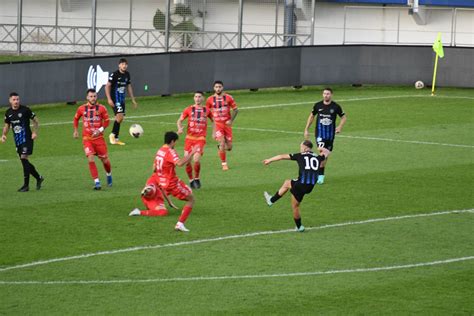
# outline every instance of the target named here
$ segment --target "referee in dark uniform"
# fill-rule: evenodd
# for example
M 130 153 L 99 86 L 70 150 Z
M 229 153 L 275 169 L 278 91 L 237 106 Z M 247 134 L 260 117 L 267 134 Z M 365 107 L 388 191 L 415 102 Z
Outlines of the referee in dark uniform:
M 29 184 L 30 174 L 37 179 L 36 186 L 38 191 L 41 187 L 42 183 L 44 179 L 37 171 L 34 165 L 29 162 L 28 158 L 33 152 L 34 141 L 37 137 L 37 132 L 39 125 L 38 119 L 32 111 L 26 106 L 20 105 L 20 100 L 19 95 L 15 92 L 11 92 L 9 98 L 10 108 L 6 111 L 4 120 L 5 124 L 3 130 L 1 138 L 1 142 L 4 143 L 7 138 L 7 134 L 10 128 L 13 130 L 16 149 L 23 167 L 24 177 L 24 185 L 17 191 L 21 192 L 25 192 L 29 191 Z M 33 123 L 33 132 L 30 127 L 30 119 Z
M 309 129 L 314 120 L 316 119 L 315 137 L 318 148 L 325 148 L 332 152 L 334 139 L 336 134 L 341 132 L 344 125 L 346 123 L 347 117 L 339 104 L 333 101 L 332 100 L 333 91 L 330 87 L 323 89 L 323 100 L 315 104 L 308 118 L 304 133 L 306 139 L 309 139 Z M 317 182 L 319 184 L 324 184 L 324 175 L 325 165 L 327 164 L 327 160 L 321 165 Z M 336 121 L 338 115 L 342 119 L 336 128 Z
M 277 201 L 278 201 L 289 189 L 292 195 L 291 200 L 291 204 L 293 212 L 293 216 L 296 226 L 297 231 L 302 232 L 305 230 L 304 226 L 301 224 L 300 205 L 305 195 L 311 193 L 317 180 L 319 167 L 323 163 L 330 153 L 326 148 L 319 148 L 321 155 L 317 155 L 312 151 L 313 147 L 312 141 L 306 140 L 300 144 L 300 153 L 278 155 L 263 161 L 266 166 L 273 162 L 281 160 L 293 160 L 297 162 L 299 167 L 299 175 L 297 179 L 292 180 L 286 179 L 280 189 L 272 197 L 268 192 L 264 192 L 265 199 L 268 205 L 271 206 Z
M 110 74 L 108 82 L 105 89 L 108 103 L 113 109 L 115 116 L 115 121 L 113 127 L 112 132 L 109 136 L 109 140 L 112 145 L 124 145 L 126 143 L 119 141 L 120 125 L 124 118 L 125 114 L 125 103 L 126 91 L 127 89 L 135 109 L 138 106 L 135 100 L 131 83 L 130 73 L 127 71 L 128 67 L 128 62 L 124 57 L 119 60 L 118 70 Z

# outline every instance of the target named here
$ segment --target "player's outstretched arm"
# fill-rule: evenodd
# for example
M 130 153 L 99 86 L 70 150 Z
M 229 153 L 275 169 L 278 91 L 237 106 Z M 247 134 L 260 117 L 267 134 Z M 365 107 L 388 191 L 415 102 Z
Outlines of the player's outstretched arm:
M 181 115 L 180 117 L 177 121 L 177 134 L 182 134 L 183 132 L 182 120 Z
M 6 136 L 9 130 L 10 126 L 9 124 L 5 123 L 3 129 L 1 139 L 0 139 L 3 144 L 6 141 L 7 137 L 8 136 Z
M 305 125 L 304 135 L 305 139 L 309 139 L 310 136 L 309 129 L 312 124 L 314 120 L 314 116 L 311 112 L 307 120 L 306 127 Z
M 282 154 L 280 155 L 279 155 L 266 159 L 263 161 L 264 165 L 269 165 L 270 163 L 282 160 L 290 160 L 290 155 L 288 154 Z

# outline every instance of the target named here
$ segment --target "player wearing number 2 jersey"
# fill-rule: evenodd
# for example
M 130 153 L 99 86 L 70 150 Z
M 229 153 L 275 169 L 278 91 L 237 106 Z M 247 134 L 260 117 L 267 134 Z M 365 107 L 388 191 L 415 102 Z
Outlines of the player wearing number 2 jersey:
M 180 159 L 174 148 L 178 139 L 178 134 L 174 132 L 166 132 L 164 139 L 165 143 L 158 151 L 155 158 L 154 169 L 158 178 L 158 185 L 164 190 L 166 194 L 170 194 L 177 198 L 187 202 L 184 206 L 180 217 L 175 227 L 175 230 L 185 232 L 190 231 L 183 225 L 191 212 L 194 204 L 194 198 L 191 189 L 181 180 L 177 177 L 175 169 L 177 165 L 179 167 L 186 165 L 191 159 L 197 150 L 194 146 L 189 153 Z
M 285 180 L 281 188 L 272 197 L 268 192 L 264 192 L 264 196 L 268 205 L 270 206 L 278 200 L 279 200 L 289 189 L 292 195 L 291 202 L 293 212 L 293 216 L 296 226 L 296 231 L 303 232 L 305 228 L 301 223 L 301 217 L 299 207 L 305 194 L 309 194 L 312 190 L 317 180 L 319 167 L 324 160 L 326 159 L 330 152 L 325 148 L 319 148 L 320 152 L 320 156 L 312 152 L 313 145 L 311 141 L 305 139 L 300 146 L 300 153 L 292 154 L 286 154 L 278 155 L 263 161 L 266 166 L 273 162 L 281 160 L 296 160 L 299 166 L 299 175 L 297 179 L 293 180 Z

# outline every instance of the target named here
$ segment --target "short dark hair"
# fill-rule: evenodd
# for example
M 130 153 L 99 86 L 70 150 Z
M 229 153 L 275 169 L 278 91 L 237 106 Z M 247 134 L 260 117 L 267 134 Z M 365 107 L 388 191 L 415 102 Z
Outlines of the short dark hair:
M 165 133 L 164 140 L 165 144 L 169 144 L 173 141 L 179 140 L 178 139 L 179 137 L 177 133 L 172 131 L 169 131 Z
M 333 92 L 332 88 L 328 87 L 325 87 L 323 91 L 327 91 L 326 90 L 331 92 L 332 95 L 333 93 Z
M 20 95 L 16 92 L 12 92 L 9 94 L 9 98 L 13 97 L 14 96 L 18 96 Z
M 302 144 L 311 149 L 313 148 L 313 143 L 309 140 L 304 140 Z
M 128 64 L 128 63 L 127 59 L 123 58 L 120 58 L 119 60 L 119 64 L 124 63 Z
M 92 88 L 91 88 L 87 90 L 86 95 L 88 95 L 90 93 L 96 93 L 96 90 Z
M 222 81 L 221 80 L 217 80 L 213 82 L 215 83 L 213 85 L 219 84 L 223 86 L 224 85 Z
M 204 96 L 204 92 L 197 90 L 199 91 L 195 91 L 195 94 L 202 94 L 200 95 Z

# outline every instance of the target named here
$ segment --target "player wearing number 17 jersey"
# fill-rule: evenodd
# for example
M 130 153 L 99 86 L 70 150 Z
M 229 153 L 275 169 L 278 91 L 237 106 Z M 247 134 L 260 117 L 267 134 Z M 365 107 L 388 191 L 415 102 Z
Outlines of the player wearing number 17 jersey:
M 299 175 L 297 179 L 293 180 L 285 180 L 280 189 L 272 196 L 268 193 L 264 191 L 264 196 L 267 203 L 270 206 L 277 201 L 278 201 L 289 189 L 292 195 L 291 200 L 291 204 L 293 212 L 293 216 L 296 226 L 296 231 L 303 232 L 305 228 L 301 223 L 301 217 L 299 208 L 304 196 L 305 195 L 311 193 L 317 180 L 319 167 L 323 161 L 327 158 L 330 152 L 324 148 L 320 148 L 320 155 L 316 155 L 312 150 L 313 146 L 312 141 L 306 140 L 300 144 L 300 153 L 278 155 L 263 161 L 266 166 L 273 162 L 281 160 L 293 160 L 297 162 L 299 167 Z
M 180 167 L 188 163 L 196 152 L 196 148 L 194 146 L 189 153 L 182 158 L 180 158 L 174 148 L 179 137 L 177 133 L 173 132 L 166 132 L 164 139 L 165 143 L 158 151 L 155 158 L 154 169 L 158 178 L 158 185 L 164 190 L 167 195 L 171 194 L 175 197 L 186 202 L 184 206 L 180 217 L 175 227 L 175 230 L 185 232 L 189 231 L 184 225 L 185 222 L 192 210 L 194 203 L 194 197 L 190 188 L 181 180 L 177 176 L 175 170 L 176 166 Z
M 227 164 L 226 155 L 226 151 L 232 150 L 232 125 L 238 113 L 237 105 L 231 95 L 223 92 L 224 87 L 222 81 L 214 81 L 214 94 L 207 99 L 206 106 L 207 108 L 212 114 L 214 122 L 213 135 L 218 143 L 218 153 L 221 160 L 222 168 L 225 171 L 229 169 Z
M 205 107 L 201 105 L 203 101 L 203 92 L 197 91 L 194 95 L 194 105 L 188 106 L 183 112 L 177 121 L 178 133 L 179 134 L 183 133 L 183 129 L 182 122 L 187 119 L 187 133 L 185 141 L 185 148 L 184 146 L 185 155 L 189 153 L 194 146 L 196 148 L 196 152 L 193 156 L 194 167 L 192 166 L 190 161 L 186 166 L 186 172 L 189 178 L 191 188 L 198 189 L 201 187 L 200 176 L 200 160 L 204 152 L 204 147 L 206 143 L 207 127 L 207 123 L 208 119 L 212 120 L 211 112 Z M 193 168 L 194 170 L 194 176 L 193 173 Z
M 98 156 L 102 162 L 106 173 L 108 187 L 112 186 L 111 165 L 108 156 L 107 147 L 103 135 L 104 130 L 109 124 L 109 117 L 106 108 L 102 105 L 97 103 L 97 95 L 96 90 L 90 88 L 87 92 L 87 103 L 79 107 L 74 117 L 73 124 L 74 128 L 73 137 L 78 139 L 79 135 L 78 128 L 79 121 L 82 117 L 83 126 L 82 131 L 82 137 L 85 154 L 88 160 L 91 175 L 94 180 L 94 190 L 101 190 L 101 184 L 99 179 L 97 167 L 94 160 L 94 156 Z

